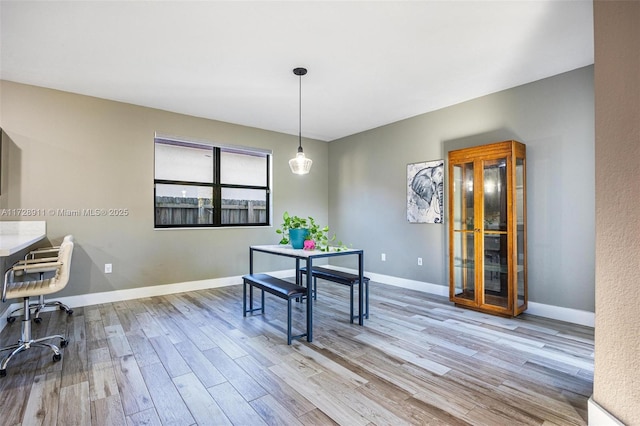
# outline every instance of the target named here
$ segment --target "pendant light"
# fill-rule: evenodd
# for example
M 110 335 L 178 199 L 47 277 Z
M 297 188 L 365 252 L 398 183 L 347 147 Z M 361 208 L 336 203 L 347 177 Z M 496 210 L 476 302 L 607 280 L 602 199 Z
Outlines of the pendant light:
M 307 73 L 307 68 L 294 68 L 293 73 L 299 77 L 299 145 L 296 157 L 290 160 L 289 161 L 289 165 L 293 173 L 301 175 L 308 174 L 311 168 L 312 164 L 312 160 L 306 157 L 303 151 L 301 143 L 301 82 L 302 76 Z

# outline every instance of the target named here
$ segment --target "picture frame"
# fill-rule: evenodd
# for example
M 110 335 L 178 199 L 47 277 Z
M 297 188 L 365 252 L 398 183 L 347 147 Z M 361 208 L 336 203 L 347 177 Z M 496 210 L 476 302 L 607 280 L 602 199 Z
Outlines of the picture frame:
M 409 223 L 429 223 L 442 224 L 444 221 L 443 191 L 444 177 L 444 160 L 434 160 L 407 164 L 407 219 Z

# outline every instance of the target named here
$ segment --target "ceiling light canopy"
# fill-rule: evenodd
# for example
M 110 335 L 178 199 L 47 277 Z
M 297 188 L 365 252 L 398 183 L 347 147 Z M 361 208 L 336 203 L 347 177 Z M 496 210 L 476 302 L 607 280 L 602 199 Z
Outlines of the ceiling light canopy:
M 293 173 L 301 175 L 308 174 L 311 168 L 312 164 L 312 160 L 306 157 L 303 151 L 301 143 L 301 82 L 302 76 L 307 73 L 307 69 L 299 67 L 293 70 L 293 73 L 299 77 L 299 145 L 296 156 L 289 161 L 289 165 Z

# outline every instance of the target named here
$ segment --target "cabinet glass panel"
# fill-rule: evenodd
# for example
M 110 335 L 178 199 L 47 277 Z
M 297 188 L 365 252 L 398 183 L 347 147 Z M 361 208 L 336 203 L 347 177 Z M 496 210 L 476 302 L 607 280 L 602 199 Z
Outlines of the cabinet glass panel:
M 523 158 L 516 158 L 516 168 L 515 172 L 516 178 L 516 209 L 517 243 L 517 273 L 516 277 L 517 281 L 517 294 L 518 306 L 524 304 L 526 291 L 525 280 L 525 231 L 524 220 L 525 208 L 524 201 L 525 197 L 524 190 L 524 175 L 525 171 Z
M 484 303 L 497 306 L 504 307 L 508 307 L 508 279 L 509 275 L 508 260 L 508 245 L 507 234 L 495 234 L 487 233 L 484 237 Z
M 506 171 L 507 161 L 505 157 L 497 160 L 484 161 L 484 228 L 487 230 L 492 230 L 507 231 L 507 184 Z
M 454 292 L 455 296 L 464 299 L 475 300 L 475 278 L 474 251 L 474 232 L 454 232 L 454 246 L 455 248 L 453 268 Z
M 466 163 L 453 166 L 453 213 L 452 218 L 454 230 L 474 230 L 474 207 L 473 184 L 474 170 L 473 163 Z

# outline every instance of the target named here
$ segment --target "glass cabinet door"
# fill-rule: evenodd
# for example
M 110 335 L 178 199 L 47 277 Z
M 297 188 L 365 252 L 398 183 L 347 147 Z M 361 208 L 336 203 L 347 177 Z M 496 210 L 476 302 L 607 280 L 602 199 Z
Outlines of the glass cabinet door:
M 482 256 L 484 261 L 484 267 L 482 275 L 483 281 L 483 297 L 482 304 L 492 305 L 507 308 L 509 299 L 508 228 L 507 198 L 508 192 L 507 165 L 507 157 L 483 161 L 483 214 L 482 222 L 478 228 L 482 230 L 483 244 Z
M 474 162 L 453 165 L 453 191 L 452 204 L 453 212 L 452 216 L 453 236 L 452 246 L 453 266 L 451 273 L 453 277 L 453 294 L 456 298 L 474 301 L 476 297 L 475 249 L 474 223 L 475 219 L 474 202 Z
M 525 175 L 525 159 L 517 157 L 515 171 L 516 185 L 515 190 L 516 198 L 515 202 L 516 206 L 516 273 L 517 290 L 516 305 L 520 310 L 526 303 L 527 288 L 526 245 L 526 212 Z

